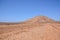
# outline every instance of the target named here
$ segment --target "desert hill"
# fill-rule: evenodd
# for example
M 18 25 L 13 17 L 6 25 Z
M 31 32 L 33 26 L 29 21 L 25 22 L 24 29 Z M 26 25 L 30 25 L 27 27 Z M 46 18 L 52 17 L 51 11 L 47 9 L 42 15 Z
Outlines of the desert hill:
M 45 16 L 38 16 L 34 17 L 23 22 L 15 23 L 7 23 L 3 22 L 3 24 L 1 21 L 0 26 L 0 40 L 60 40 L 60 22 L 56 21 Z

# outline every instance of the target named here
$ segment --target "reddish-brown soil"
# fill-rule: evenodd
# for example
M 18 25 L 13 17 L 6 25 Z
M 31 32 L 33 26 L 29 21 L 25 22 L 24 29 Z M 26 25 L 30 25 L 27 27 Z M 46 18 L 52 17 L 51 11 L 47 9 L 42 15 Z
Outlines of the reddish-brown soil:
M 18 23 L 0 23 L 0 40 L 60 40 L 60 22 L 58 22 L 48 18 L 49 17 L 42 16 L 39 16 L 35 17 L 26 21 Z

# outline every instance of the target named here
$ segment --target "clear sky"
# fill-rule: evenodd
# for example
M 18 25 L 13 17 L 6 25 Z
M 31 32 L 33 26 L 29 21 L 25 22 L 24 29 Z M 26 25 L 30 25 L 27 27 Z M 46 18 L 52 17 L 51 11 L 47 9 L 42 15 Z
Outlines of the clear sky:
M 16 22 L 23 21 L 29 18 L 31 18 L 38 15 L 42 15 L 52 18 L 52 19 L 60 21 L 60 0 L 0 0 L 0 22 Z

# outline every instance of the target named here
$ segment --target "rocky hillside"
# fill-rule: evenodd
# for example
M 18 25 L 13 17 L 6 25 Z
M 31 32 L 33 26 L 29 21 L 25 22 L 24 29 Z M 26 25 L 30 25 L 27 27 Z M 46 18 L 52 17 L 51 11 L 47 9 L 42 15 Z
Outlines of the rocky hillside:
M 45 16 L 38 16 L 34 17 L 23 22 L 15 23 L 2 23 L 1 21 L 0 26 L 0 40 L 60 40 L 60 22 L 58 22 Z

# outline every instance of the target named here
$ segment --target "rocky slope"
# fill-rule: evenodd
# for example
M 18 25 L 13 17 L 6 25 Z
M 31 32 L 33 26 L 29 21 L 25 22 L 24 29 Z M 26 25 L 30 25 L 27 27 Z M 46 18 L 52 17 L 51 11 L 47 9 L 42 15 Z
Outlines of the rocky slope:
M 43 16 L 38 16 L 33 18 L 32 18 L 26 21 L 18 23 L 0 23 L 0 40 L 60 40 L 60 22 L 55 21 L 47 17 Z

